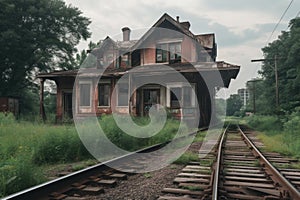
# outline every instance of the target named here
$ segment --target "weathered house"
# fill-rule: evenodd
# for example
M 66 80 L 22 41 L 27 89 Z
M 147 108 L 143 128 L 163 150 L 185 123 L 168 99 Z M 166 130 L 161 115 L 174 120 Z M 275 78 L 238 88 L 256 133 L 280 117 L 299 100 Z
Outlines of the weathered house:
M 151 107 L 159 104 L 168 109 L 170 113 L 177 117 L 188 116 L 192 118 L 200 109 L 200 119 L 199 126 L 207 126 L 213 116 L 215 90 L 219 87 L 228 87 L 232 78 L 236 78 L 240 67 L 221 61 L 216 61 L 217 53 L 217 47 L 214 34 L 194 35 L 190 30 L 190 22 L 179 22 L 179 16 L 176 21 L 166 13 L 138 40 L 130 40 L 130 29 L 126 27 L 122 29 L 123 33 L 123 41 L 115 41 L 108 37 L 100 43 L 101 44 L 90 53 L 90 60 L 87 60 L 81 70 L 60 71 L 38 74 L 41 81 L 41 113 L 44 117 L 43 100 L 43 85 L 45 79 L 54 80 L 57 86 L 57 110 L 56 114 L 58 121 L 66 116 L 72 117 L 72 115 L 80 116 L 97 115 L 104 113 L 128 113 L 138 116 L 147 115 Z M 126 75 L 126 80 L 120 80 Z

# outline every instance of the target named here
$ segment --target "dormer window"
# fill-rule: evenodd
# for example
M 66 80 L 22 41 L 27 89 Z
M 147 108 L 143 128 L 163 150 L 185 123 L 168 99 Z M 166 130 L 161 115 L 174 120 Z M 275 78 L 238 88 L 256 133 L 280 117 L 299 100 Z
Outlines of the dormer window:
M 172 43 L 158 44 L 156 47 L 156 63 L 166 63 L 164 62 L 174 63 L 181 62 L 181 43 L 179 42 L 175 42 L 177 43 Z

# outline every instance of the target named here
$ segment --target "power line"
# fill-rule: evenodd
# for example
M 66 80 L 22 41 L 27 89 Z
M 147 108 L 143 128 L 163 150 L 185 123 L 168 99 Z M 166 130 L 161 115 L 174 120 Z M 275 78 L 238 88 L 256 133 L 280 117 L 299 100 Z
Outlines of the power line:
M 291 0 L 291 1 L 286 9 L 282 15 L 280 19 L 274 28 L 270 36 L 267 41 L 266 45 L 266 47 L 272 37 L 275 31 L 283 18 L 291 6 L 291 4 L 292 4 L 294 0 Z

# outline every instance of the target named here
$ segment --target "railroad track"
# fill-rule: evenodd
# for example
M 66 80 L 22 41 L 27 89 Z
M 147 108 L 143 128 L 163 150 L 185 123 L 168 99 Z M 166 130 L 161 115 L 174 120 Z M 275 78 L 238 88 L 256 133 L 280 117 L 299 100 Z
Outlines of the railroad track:
M 127 179 L 128 176 L 140 171 L 142 169 L 147 170 L 149 163 L 159 166 L 162 164 L 161 159 L 164 159 L 164 151 L 158 151 L 163 147 L 169 144 L 171 140 L 163 143 L 151 146 L 105 162 L 100 163 L 82 170 L 78 171 L 50 181 L 3 198 L 0 200 L 79 200 L 83 200 L 100 194 L 109 189 L 113 189 L 118 183 L 121 180 Z M 181 148 L 185 148 L 188 143 L 189 138 L 194 136 L 197 132 L 193 132 L 186 135 L 173 140 L 172 139 L 172 145 L 177 145 Z M 207 129 L 203 128 L 198 130 L 199 132 Z M 114 168 L 110 168 L 109 166 L 114 166 Z
M 203 149 L 199 152 L 199 161 L 190 163 L 184 167 L 174 180 L 174 187 L 164 188 L 162 190 L 163 194 L 157 199 L 162 200 L 227 199 L 300 199 L 300 169 L 293 169 L 293 164 L 296 160 L 283 157 L 277 153 L 261 152 L 259 148 L 263 149 L 263 144 L 258 141 L 253 133 L 244 127 L 241 128 L 235 124 L 227 127 L 217 140 L 207 141 L 208 144 L 216 144 L 214 148 L 210 151 Z M 109 188 L 113 189 L 120 179 L 125 180 L 130 174 L 134 173 L 134 169 L 126 173 L 121 171 L 109 168 L 107 164 L 116 162 L 119 166 L 128 166 L 133 162 L 137 166 L 142 166 L 145 160 L 150 159 L 147 156 L 139 157 L 137 153 L 154 152 L 166 144 L 159 144 L 130 154 L 119 158 L 114 159 L 62 177 L 49 182 L 9 196 L 3 199 L 49 199 L 58 200 L 62 199 L 69 200 L 83 200 L 91 196 L 96 196 L 102 193 Z
M 193 162 L 186 166 L 178 176 L 174 180 L 174 188 L 166 188 L 163 190 L 166 194 L 160 197 L 159 200 L 172 200 L 217 199 L 245 199 L 249 200 L 260 199 L 300 199 L 300 170 L 291 168 L 293 164 L 296 160 L 286 158 L 276 153 L 261 152 L 258 148 L 262 148 L 263 144 L 258 141 L 252 131 L 248 131 L 245 127 L 240 128 L 239 126 L 231 125 L 220 136 L 218 144 L 211 152 L 198 152 L 201 153 L 208 153 L 206 157 L 198 160 L 200 162 Z M 212 145 L 217 141 L 211 141 Z
M 154 152 L 150 157 L 155 156 L 155 152 L 162 147 L 168 143 L 162 143 L 128 154 L 124 156 L 113 159 L 87 168 L 64 176 L 45 183 L 11 195 L 3 198 L 2 200 L 62 200 L 60 199 L 69 200 L 83 200 L 91 196 L 96 196 L 102 193 L 107 189 L 112 188 L 117 184 L 118 180 L 122 180 L 127 179 L 127 176 L 134 173 L 136 168 L 137 172 L 139 167 L 144 167 L 144 161 L 150 158 L 142 154 L 147 153 Z M 117 166 L 121 169 L 127 170 L 127 172 L 110 168 L 109 166 Z

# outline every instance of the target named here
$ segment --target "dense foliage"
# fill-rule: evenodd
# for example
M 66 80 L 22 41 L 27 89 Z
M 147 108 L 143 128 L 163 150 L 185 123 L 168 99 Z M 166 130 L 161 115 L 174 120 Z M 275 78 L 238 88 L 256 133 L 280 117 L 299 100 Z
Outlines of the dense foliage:
M 263 78 L 263 81 L 256 82 L 256 98 L 257 112 L 264 114 L 275 114 L 287 112 L 292 112 L 296 106 L 300 106 L 300 36 L 300 18 L 296 18 L 290 21 L 290 30 L 281 32 L 283 33 L 278 37 L 278 39 L 271 43 L 267 46 L 262 49 L 266 60 L 263 64 L 262 69 L 260 72 Z M 277 58 L 277 62 L 279 85 L 279 107 L 280 108 L 276 109 L 275 87 L 275 69 L 274 71 L 275 63 L 275 55 Z
M 86 39 L 90 37 L 90 33 L 88 29 L 90 22 L 88 18 L 82 16 L 82 12 L 77 8 L 67 4 L 62 0 L 28 0 L 24 1 L 14 0 L 0 0 L 0 46 L 2 47 L 0 53 L 0 96 L 12 95 L 17 96 L 21 96 L 25 88 L 32 83 L 36 73 L 45 72 L 56 69 L 68 69 L 72 68 L 77 64 L 73 54 L 77 51 L 75 47 L 81 39 Z
M 238 115 L 241 108 L 242 108 L 243 104 L 243 103 L 239 95 L 237 94 L 233 94 L 227 99 L 227 103 L 226 112 L 228 116 Z

